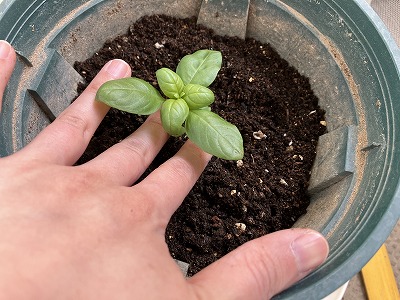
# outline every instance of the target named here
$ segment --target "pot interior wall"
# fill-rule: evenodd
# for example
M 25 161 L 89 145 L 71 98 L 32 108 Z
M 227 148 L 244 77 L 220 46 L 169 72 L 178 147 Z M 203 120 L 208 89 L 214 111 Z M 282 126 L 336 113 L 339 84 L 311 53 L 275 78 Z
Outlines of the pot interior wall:
M 253 37 L 263 42 L 268 42 L 291 64 L 309 78 L 313 89 L 320 100 L 321 107 L 326 110 L 328 133 L 320 139 L 310 183 L 311 204 L 308 212 L 295 226 L 316 228 L 327 236 L 332 249 L 330 257 L 321 268 L 292 288 L 276 298 L 321 298 L 337 288 L 359 271 L 384 241 L 398 218 L 399 202 L 399 142 L 393 131 L 400 126 L 394 116 L 400 112 L 399 101 L 393 101 L 400 93 L 399 67 L 400 55 L 377 17 L 362 1 L 334 0 L 257 0 L 236 2 L 209 0 L 146 1 L 142 0 L 96 1 L 50 1 L 6 1 L 0 4 L 0 38 L 9 40 L 19 52 L 20 59 L 5 94 L 0 123 L 0 156 L 9 155 L 24 146 L 70 103 L 75 94 L 77 84 L 81 79 L 72 67 L 73 62 L 87 59 L 108 39 L 126 31 L 128 26 L 143 15 L 162 13 L 182 17 L 199 16 L 199 21 L 223 34 Z

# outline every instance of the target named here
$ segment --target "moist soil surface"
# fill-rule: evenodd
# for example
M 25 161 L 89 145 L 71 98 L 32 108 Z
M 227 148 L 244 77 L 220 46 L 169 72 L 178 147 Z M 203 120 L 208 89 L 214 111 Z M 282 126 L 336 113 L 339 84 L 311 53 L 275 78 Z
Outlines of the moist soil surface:
M 324 111 L 319 108 L 317 99 L 310 87 L 308 79 L 302 76 L 273 50 L 270 46 L 251 39 L 242 40 L 237 38 L 216 36 L 211 29 L 196 25 L 196 18 L 178 19 L 161 15 L 143 17 L 130 27 L 127 33 L 107 42 L 94 56 L 83 62 L 75 62 L 75 68 L 86 80 L 78 88 L 79 94 L 108 60 L 116 58 L 122 59 L 129 63 L 133 71 L 132 76 L 148 81 L 158 88 L 155 76 L 156 69 L 167 67 L 174 71 L 181 57 L 201 49 L 221 50 L 223 57 L 223 65 L 215 81 L 210 87 L 215 92 L 215 101 L 212 105 L 212 110 L 237 126 L 243 136 L 245 155 L 242 161 L 229 161 L 213 158 L 200 178 L 182 204 L 172 217 L 166 231 L 165 238 L 172 256 L 189 264 L 190 276 L 247 241 L 275 231 L 292 227 L 296 220 L 306 212 L 309 201 L 307 189 L 311 169 L 315 156 L 318 136 L 326 132 L 324 124 Z M 77 164 L 84 163 L 132 133 L 146 118 L 111 109 L 97 130 L 87 150 Z M 186 138 L 171 138 L 142 178 L 178 151 Z

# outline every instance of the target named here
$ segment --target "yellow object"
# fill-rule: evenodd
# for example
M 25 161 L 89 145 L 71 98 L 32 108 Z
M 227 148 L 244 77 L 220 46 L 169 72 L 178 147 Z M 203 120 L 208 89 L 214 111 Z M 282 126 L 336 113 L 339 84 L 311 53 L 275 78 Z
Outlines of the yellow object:
M 367 294 L 369 300 L 400 300 L 399 291 L 392 268 L 390 262 L 387 250 L 385 245 L 382 246 L 375 255 L 364 267 L 361 271 Z

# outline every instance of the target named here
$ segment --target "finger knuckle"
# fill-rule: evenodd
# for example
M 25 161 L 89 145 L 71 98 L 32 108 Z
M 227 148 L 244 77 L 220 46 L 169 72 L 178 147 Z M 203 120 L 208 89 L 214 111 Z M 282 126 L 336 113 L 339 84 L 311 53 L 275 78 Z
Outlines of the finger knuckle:
M 185 186 L 189 184 L 194 180 L 190 177 L 194 176 L 192 171 L 193 167 L 184 157 L 179 156 L 175 156 L 173 159 L 173 165 L 174 167 L 169 170 L 171 173 L 170 179 L 175 182 L 178 180 L 183 183 L 184 187 Z
M 63 126 L 65 131 L 66 130 L 71 130 L 75 136 L 76 132 L 81 132 L 85 133 L 87 130 L 89 125 L 87 120 L 84 117 L 84 116 L 78 113 L 74 112 L 67 112 L 69 113 L 62 114 L 58 117 L 57 122 Z
M 147 152 L 146 150 L 150 148 L 150 144 L 143 139 L 139 138 L 135 138 L 129 139 L 129 138 L 124 140 L 119 143 L 123 148 L 125 151 L 121 151 L 121 153 L 125 153 L 127 151 L 132 157 L 137 157 L 139 161 L 140 160 L 144 158 L 143 157 Z

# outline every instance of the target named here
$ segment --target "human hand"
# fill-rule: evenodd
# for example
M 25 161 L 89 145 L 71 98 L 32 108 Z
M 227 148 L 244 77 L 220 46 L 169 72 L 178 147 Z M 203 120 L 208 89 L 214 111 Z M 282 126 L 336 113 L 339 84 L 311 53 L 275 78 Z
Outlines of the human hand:
M 13 155 L 0 159 L 0 290 L 4 299 L 243 299 L 267 299 L 301 279 L 324 261 L 328 253 L 327 241 L 318 233 L 307 229 L 291 229 L 270 234 L 247 243 L 190 278 L 186 280 L 170 255 L 164 239 L 165 228 L 172 214 L 181 203 L 204 169 L 210 157 L 190 142 L 186 143 L 178 153 L 139 183 L 132 186 L 148 166 L 168 138 L 162 128 L 158 114 L 151 115 L 142 126 L 130 136 L 87 163 L 79 166 L 72 166 L 84 151 L 92 135 L 109 108 L 94 99 L 98 87 L 107 80 L 129 76 L 132 70 L 122 60 L 113 60 L 104 67 L 82 95 L 28 145 Z M 9 45 L 0 41 L 0 97 L 15 64 L 15 53 Z

